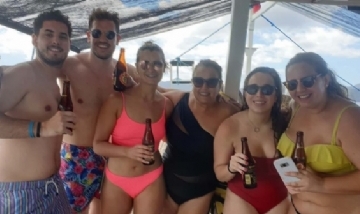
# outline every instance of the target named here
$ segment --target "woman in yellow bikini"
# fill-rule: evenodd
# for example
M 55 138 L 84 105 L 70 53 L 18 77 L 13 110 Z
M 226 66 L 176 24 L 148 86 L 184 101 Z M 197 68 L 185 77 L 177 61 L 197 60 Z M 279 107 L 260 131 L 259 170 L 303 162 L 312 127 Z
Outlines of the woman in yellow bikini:
M 299 178 L 299 182 L 288 183 L 287 188 L 291 196 L 292 206 L 287 214 L 360 214 L 360 108 L 349 100 L 343 87 L 337 82 L 333 72 L 328 67 L 326 62 L 317 54 L 308 52 L 298 54 L 292 58 L 286 67 L 286 82 L 284 83 L 297 105 L 294 111 L 288 128 L 279 141 L 278 148 L 284 156 L 291 156 L 294 146 L 297 131 L 303 131 L 307 164 L 306 168 L 300 167 L 299 172 L 292 172 L 287 175 Z

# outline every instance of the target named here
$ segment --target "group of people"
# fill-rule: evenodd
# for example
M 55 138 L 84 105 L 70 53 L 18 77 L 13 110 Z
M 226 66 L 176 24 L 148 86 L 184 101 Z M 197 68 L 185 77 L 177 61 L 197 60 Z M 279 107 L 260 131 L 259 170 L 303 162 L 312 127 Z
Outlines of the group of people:
M 26 214 L 30 213 L 63 214 L 77 213 L 92 214 L 128 214 L 132 211 L 136 214 L 207 214 L 216 188 L 220 181 L 227 185 L 223 213 L 270 214 L 360 214 L 360 171 L 360 156 L 356 154 L 359 149 L 360 108 L 348 99 L 343 87 L 339 84 L 323 58 L 312 52 L 296 54 L 286 66 L 286 81 L 282 82 L 275 69 L 267 67 L 256 67 L 245 79 L 242 99 L 238 104 L 222 94 L 222 68 L 213 60 L 201 60 L 194 69 L 192 79 L 193 89 L 189 92 L 160 88 L 159 84 L 166 69 L 165 55 L 161 47 L 152 42 L 146 42 L 138 49 L 135 66 L 127 65 L 128 83 L 126 90 L 120 92 L 113 89 L 113 73 L 116 63 L 112 56 L 121 38 L 119 31 L 120 21 L 118 15 L 102 9 L 94 9 L 90 16 L 87 36 L 91 51 L 68 58 L 72 30 L 70 20 L 59 11 L 42 12 L 35 20 L 32 41 L 36 51 L 36 59 L 13 66 L 0 68 L 0 214 Z M 297 131 L 303 131 L 307 161 L 306 167 L 300 165 L 298 172 L 290 172 L 288 176 L 298 177 L 299 181 L 284 184 L 273 165 L 274 160 L 292 154 Z M 253 189 L 244 189 L 242 176 L 247 169 L 247 157 L 243 154 L 240 139 L 247 136 L 249 148 L 254 159 L 257 187 Z M 70 81 L 74 112 L 58 111 L 62 82 L 66 79 Z M 146 122 L 149 118 L 152 122 L 152 131 L 155 143 L 154 150 L 142 144 Z M 284 111 L 282 104 L 282 84 L 286 87 L 293 101 L 291 106 Z M 159 153 L 159 144 L 162 139 L 167 145 L 164 155 Z

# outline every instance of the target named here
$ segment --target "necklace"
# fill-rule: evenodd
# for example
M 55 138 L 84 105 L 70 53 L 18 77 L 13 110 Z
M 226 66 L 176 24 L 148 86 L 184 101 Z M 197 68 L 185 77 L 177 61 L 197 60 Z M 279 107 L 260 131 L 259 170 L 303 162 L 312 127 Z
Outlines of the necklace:
M 248 114 L 247 115 L 248 119 L 253 126 L 253 128 L 254 126 L 253 131 L 257 133 L 258 132 L 260 131 L 260 127 L 255 125 L 251 120 Z

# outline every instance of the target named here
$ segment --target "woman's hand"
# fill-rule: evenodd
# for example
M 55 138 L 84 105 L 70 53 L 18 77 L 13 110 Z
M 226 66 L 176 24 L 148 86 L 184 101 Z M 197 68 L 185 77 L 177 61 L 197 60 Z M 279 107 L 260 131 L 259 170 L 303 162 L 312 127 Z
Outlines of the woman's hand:
M 324 179 L 316 174 L 311 168 L 307 167 L 307 168 L 303 167 L 303 165 L 298 165 L 299 172 L 290 172 L 286 173 L 286 176 L 297 177 L 300 181 L 287 183 L 286 186 L 290 194 L 296 194 L 302 192 L 322 192 L 323 185 L 324 181 Z
M 239 172 L 241 174 L 245 174 L 243 173 L 247 170 L 246 166 L 248 165 L 247 158 L 244 154 L 240 153 L 236 153 L 232 156 L 231 157 L 229 165 L 229 171 L 234 172 L 234 173 Z
M 146 164 L 150 162 L 146 160 L 154 160 L 154 153 L 152 152 L 150 147 L 142 145 L 136 145 L 136 146 L 129 148 L 128 148 L 126 153 L 128 158 L 139 161 L 139 162 L 146 163 Z

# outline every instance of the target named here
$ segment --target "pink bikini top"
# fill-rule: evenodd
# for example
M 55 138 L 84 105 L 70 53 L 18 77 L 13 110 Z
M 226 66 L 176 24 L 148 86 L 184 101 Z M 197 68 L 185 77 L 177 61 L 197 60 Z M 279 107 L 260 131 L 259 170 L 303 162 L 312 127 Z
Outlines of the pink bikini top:
M 112 134 L 112 143 L 121 146 L 131 147 L 142 144 L 143 137 L 145 132 L 145 119 L 143 123 L 139 123 L 132 120 L 128 115 L 126 111 L 125 102 L 125 97 L 122 92 L 123 108 L 120 116 L 117 120 L 114 128 Z M 160 141 L 164 138 L 165 134 L 165 124 L 166 120 L 165 109 L 165 104 L 164 109 L 160 119 L 152 124 L 152 131 L 154 136 L 155 142 L 155 151 L 158 151 Z

